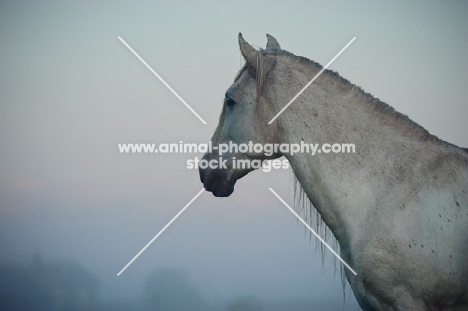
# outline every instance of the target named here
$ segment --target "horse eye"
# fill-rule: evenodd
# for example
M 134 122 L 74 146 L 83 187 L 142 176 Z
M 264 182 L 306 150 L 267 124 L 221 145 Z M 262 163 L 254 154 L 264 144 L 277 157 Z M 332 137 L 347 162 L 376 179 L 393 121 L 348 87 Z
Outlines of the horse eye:
M 232 107 L 236 102 L 231 98 L 227 97 L 225 98 L 226 104 L 228 107 Z

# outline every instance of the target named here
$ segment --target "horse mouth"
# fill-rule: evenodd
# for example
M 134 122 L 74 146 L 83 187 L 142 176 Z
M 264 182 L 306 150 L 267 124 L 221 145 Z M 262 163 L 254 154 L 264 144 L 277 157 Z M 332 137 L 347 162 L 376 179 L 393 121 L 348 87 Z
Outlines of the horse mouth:
M 221 174 L 213 170 L 204 170 L 200 169 L 200 179 L 204 186 L 205 190 L 212 192 L 215 197 L 228 197 L 233 193 L 236 180 L 232 178 L 226 178 L 225 174 Z
M 223 185 L 223 183 L 219 183 L 213 182 L 215 183 L 204 183 L 204 186 L 206 190 L 212 192 L 212 194 L 216 197 L 226 197 L 230 196 L 233 192 L 234 190 L 234 186 L 235 182 L 228 183 L 227 185 Z
M 234 191 L 234 187 L 237 180 L 243 177 L 255 169 L 250 168 L 242 169 L 233 169 L 231 164 L 232 160 L 231 158 L 227 164 L 227 168 L 213 168 L 209 167 L 205 168 L 199 167 L 199 173 L 200 179 L 204 186 L 205 190 L 212 192 L 215 197 L 227 197 L 231 195 Z M 202 159 L 210 160 L 213 156 L 209 154 L 205 154 Z

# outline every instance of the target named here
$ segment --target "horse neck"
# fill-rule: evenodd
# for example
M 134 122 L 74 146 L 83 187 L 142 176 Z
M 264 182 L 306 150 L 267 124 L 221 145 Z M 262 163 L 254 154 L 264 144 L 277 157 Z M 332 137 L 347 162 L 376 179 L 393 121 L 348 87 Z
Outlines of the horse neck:
M 286 155 L 302 188 L 340 244 L 342 251 L 362 236 L 365 220 L 375 209 L 382 193 L 387 191 L 388 181 L 395 180 L 395 169 L 398 168 L 398 173 L 405 174 L 405 168 L 411 167 L 423 152 L 422 140 L 426 141 L 425 149 L 427 152 L 427 137 L 423 139 L 428 133 L 400 115 L 388 110 L 388 106 L 376 107 L 369 96 L 354 88 L 344 89 L 340 83 L 325 87 L 318 85 L 303 93 L 302 99 L 290 106 L 290 111 L 285 111 L 285 115 L 280 122 L 285 134 L 283 140 L 288 143 L 312 143 L 317 144 L 350 143 L 355 145 L 355 154 L 320 153 L 313 156 L 303 153 L 292 155 Z M 438 145 L 434 142 L 434 148 Z

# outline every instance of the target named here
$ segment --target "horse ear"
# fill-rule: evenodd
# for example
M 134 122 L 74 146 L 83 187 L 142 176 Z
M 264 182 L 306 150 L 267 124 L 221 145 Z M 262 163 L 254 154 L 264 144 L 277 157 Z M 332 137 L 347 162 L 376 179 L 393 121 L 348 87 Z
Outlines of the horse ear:
M 268 34 L 266 34 L 266 36 L 268 40 L 266 47 L 267 49 L 270 48 L 276 48 L 280 49 L 281 48 L 277 40 L 272 36 Z
M 247 63 L 251 66 L 256 69 L 257 65 L 256 56 L 257 51 L 248 43 L 245 41 L 241 33 L 239 33 L 238 38 L 240 48 L 241 52 Z

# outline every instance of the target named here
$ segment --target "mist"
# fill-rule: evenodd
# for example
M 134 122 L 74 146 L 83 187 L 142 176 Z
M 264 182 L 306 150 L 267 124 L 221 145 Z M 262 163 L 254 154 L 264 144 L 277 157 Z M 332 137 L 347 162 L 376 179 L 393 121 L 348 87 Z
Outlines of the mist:
M 118 277 L 119 271 L 202 189 L 197 169 L 186 169 L 186 161 L 203 154 L 121 154 L 118 143 L 207 143 L 216 128 L 225 93 L 243 63 L 237 41 L 238 33 L 257 48 L 266 46 L 266 32 L 275 36 L 284 49 L 325 65 L 353 36 L 358 38 L 330 67 L 344 77 L 392 106 L 439 137 L 457 145 L 467 147 L 468 87 L 467 2 L 412 1 L 375 2 L 362 0 L 354 3 L 331 1 L 322 2 L 238 1 L 231 3 L 210 2 L 154 1 L 131 2 L 123 1 L 28 1 L 0 3 L 0 164 L 0 303 L 11 309 L 81 310 L 360 310 L 351 291 L 342 287 L 339 267 L 331 253 L 316 251 L 316 241 L 285 207 L 267 190 L 270 186 L 292 205 L 294 201 L 291 170 L 281 169 L 265 172 L 258 170 L 238 181 L 234 193 L 228 198 L 216 198 L 207 192 L 202 193 L 174 223 Z M 203 124 L 119 41 L 118 36 L 122 37 L 208 123 Z

